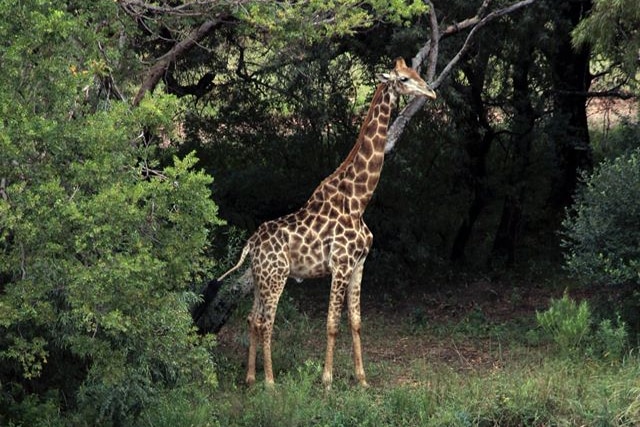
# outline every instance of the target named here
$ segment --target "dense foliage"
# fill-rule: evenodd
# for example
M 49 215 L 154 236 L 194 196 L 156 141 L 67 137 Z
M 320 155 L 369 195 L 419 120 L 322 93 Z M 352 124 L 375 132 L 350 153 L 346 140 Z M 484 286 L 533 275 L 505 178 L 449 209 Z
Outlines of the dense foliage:
M 581 14 L 557 2 L 546 1 L 514 14 L 513 21 L 496 22 L 481 31 L 482 42 L 472 43 L 461 59 L 459 68 L 445 79 L 438 91 L 439 99 L 417 113 L 386 163 L 380 185 L 365 217 L 375 236 L 371 262 L 367 267 L 373 280 L 396 285 L 420 283 L 452 262 L 472 268 L 527 264 L 531 257 L 558 249 L 553 237 L 563 210 L 571 201 L 580 168 L 589 168 L 591 156 L 585 106 L 589 80 L 574 79 L 588 68 L 588 55 L 573 53 L 569 31 Z M 195 104 L 184 125 L 188 136 L 184 151 L 197 149 L 203 166 L 218 179 L 213 195 L 229 223 L 251 231 L 261 222 L 299 208 L 319 181 L 336 167 L 355 140 L 361 118 L 376 83 L 375 74 L 388 68 L 395 56 L 412 57 L 430 36 L 425 16 L 419 16 L 406 26 L 376 23 L 373 30 L 349 36 L 314 41 L 311 45 L 290 44 L 279 50 L 262 44 L 260 37 L 219 34 L 205 41 L 214 55 L 193 55 L 180 63 L 185 68 L 171 71 L 170 85 L 178 92 L 184 87 L 198 86 L 205 66 L 217 77 L 205 94 L 188 98 Z M 481 2 L 448 3 L 441 27 L 473 15 Z M 452 58 L 466 41 L 462 34 L 452 33 L 442 37 L 439 47 L 440 58 Z M 439 17 L 446 4 L 435 1 Z M 438 70 L 447 60 L 439 59 Z
M 196 337 L 188 309 L 196 297 L 188 291 L 190 282 L 211 265 L 202 252 L 208 244 L 208 230 L 221 224 L 210 196 L 211 177 L 194 169 L 195 156 L 171 159 L 171 153 L 157 149 L 157 140 L 176 138 L 172 127 L 179 107 L 174 97 L 163 95 L 149 98 L 134 110 L 125 103 L 100 97 L 101 81 L 109 72 L 98 49 L 111 53 L 110 27 L 96 32 L 89 23 L 102 13 L 115 14 L 114 2 L 91 3 L 92 11 L 60 9 L 45 1 L 34 4 L 1 4 L 0 35 L 4 41 L 0 53 L 3 69 L 0 79 L 0 177 L 2 181 L 0 207 L 0 425 L 56 425 L 62 408 L 71 424 L 132 425 L 141 412 L 180 390 L 194 402 L 206 396 L 202 391 L 216 387 L 216 376 L 210 354 L 211 340 Z
M 576 27 L 573 32 L 574 41 L 576 45 L 591 44 L 599 55 L 611 61 L 612 66 L 622 68 L 625 78 L 637 82 L 638 58 L 638 52 L 640 48 L 640 34 L 637 29 L 640 24 L 640 5 L 632 0 L 593 0 L 593 9 L 587 18 L 581 21 Z
M 640 204 L 640 150 L 636 149 L 613 160 L 606 160 L 589 176 L 585 176 L 585 186 L 577 195 L 575 209 L 564 222 L 566 241 L 569 251 L 566 263 L 571 271 L 585 280 L 601 284 L 622 284 L 629 283 L 640 285 Z
M 412 58 L 428 44 L 432 17 L 440 27 L 438 71 L 465 46 L 456 69 L 442 80 L 437 100 L 416 114 L 386 163 L 382 181 L 365 217 L 376 238 L 364 278 L 365 287 L 429 287 L 431 281 L 463 266 L 472 271 L 535 264 L 539 258 L 558 259 L 557 228 L 578 184 L 581 169 L 589 170 L 593 160 L 585 108 L 592 82 L 590 42 L 617 73 L 598 84 L 627 84 L 636 76 L 628 61 L 629 52 L 637 52 L 637 7 L 616 0 L 611 19 L 595 20 L 607 12 L 601 1 L 583 0 L 543 0 L 484 26 L 467 44 L 468 24 L 511 2 L 357 0 L 288 2 L 91 0 L 17 2 L 0 0 L 0 425 L 204 425 L 210 422 L 218 379 L 213 338 L 196 335 L 188 309 L 198 300 L 193 290 L 229 262 L 241 234 L 253 231 L 259 223 L 296 209 L 351 148 L 376 83 L 376 72 L 386 71 L 396 56 Z M 572 269 L 598 282 L 638 282 L 638 151 L 599 166 L 578 195 L 575 215 L 565 222 Z M 598 36 L 592 25 L 629 38 L 607 58 L 607 47 L 619 40 Z M 623 137 L 624 151 L 638 146 L 636 137 Z M 406 397 L 390 395 L 383 398 L 388 405 Z M 634 14 L 621 16 L 623 6 L 633 8 Z M 637 137 L 636 123 L 625 128 Z

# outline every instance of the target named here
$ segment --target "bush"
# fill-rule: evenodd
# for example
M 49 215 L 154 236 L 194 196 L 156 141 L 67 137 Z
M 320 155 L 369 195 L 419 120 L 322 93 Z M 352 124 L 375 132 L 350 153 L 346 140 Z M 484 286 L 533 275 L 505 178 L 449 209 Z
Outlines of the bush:
M 625 283 L 640 284 L 640 185 L 640 149 L 636 149 L 611 161 L 604 161 L 591 176 L 584 176 L 585 186 L 577 195 L 574 209 L 563 222 L 564 245 L 568 250 L 566 257 L 566 265 L 569 270 L 588 281 L 609 284 L 621 284 Z
M 560 300 L 552 299 L 549 309 L 543 312 L 537 312 L 536 316 L 538 323 L 549 335 L 557 345 L 561 353 L 565 355 L 576 355 L 583 347 L 583 343 L 589 332 L 591 324 L 591 312 L 587 302 L 583 300 L 579 305 L 565 293 Z
M 591 354 L 601 359 L 605 360 L 616 361 L 621 360 L 625 353 L 628 335 L 624 322 L 618 317 L 616 322 L 613 322 L 609 319 L 602 319 L 597 328 L 594 332 L 592 341 L 589 349 Z
M 187 290 L 196 276 L 206 274 L 213 262 L 205 254 L 210 230 L 218 226 L 217 207 L 210 199 L 211 177 L 195 169 L 196 159 L 193 155 L 171 158 L 172 148 L 158 149 L 160 142 L 179 139 L 175 124 L 182 108 L 176 97 L 157 94 L 146 97 L 136 109 L 116 99 L 100 99 L 104 74 L 113 72 L 100 58 L 115 57 L 109 49 L 120 30 L 103 24 L 97 34 L 90 22 L 117 22 L 117 3 L 103 1 L 90 3 L 34 2 L 16 4 L 14 8 L 0 7 L 0 36 L 11 41 L 0 46 L 3 69 L 0 79 L 0 293 L 0 425 L 141 425 L 140 415 L 160 406 L 177 390 L 199 389 L 207 398 L 217 382 L 210 351 L 214 339 L 197 337 L 188 309 L 197 297 Z M 187 400 L 192 405 L 199 399 L 188 395 Z
M 612 361 L 618 361 L 622 359 L 627 345 L 628 336 L 625 323 L 618 318 L 614 323 L 609 319 L 602 319 L 596 324 L 592 318 L 592 313 L 587 301 L 576 302 L 565 293 L 561 299 L 552 299 L 549 309 L 543 312 L 536 312 L 537 322 L 556 344 L 561 355 L 572 357 L 587 355 L 603 360 Z

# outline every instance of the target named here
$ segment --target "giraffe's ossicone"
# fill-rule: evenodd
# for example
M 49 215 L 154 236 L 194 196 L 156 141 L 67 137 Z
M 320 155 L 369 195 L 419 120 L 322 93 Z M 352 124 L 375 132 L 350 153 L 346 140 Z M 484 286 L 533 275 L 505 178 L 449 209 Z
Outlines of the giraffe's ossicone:
M 330 387 L 332 380 L 333 353 L 343 301 L 346 296 L 353 343 L 353 353 L 356 377 L 361 385 L 367 385 L 363 364 L 360 339 L 360 288 L 364 263 L 372 243 L 373 236 L 362 217 L 378 183 L 384 159 L 384 153 L 391 112 L 399 94 L 416 95 L 436 98 L 435 94 L 413 69 L 407 67 L 403 59 L 398 58 L 393 70 L 379 76 L 381 82 L 377 88 L 356 142 L 346 158 L 335 171 L 319 184 L 309 199 L 298 211 L 261 224 L 245 245 L 238 263 L 217 280 L 221 280 L 242 266 L 247 256 L 251 258 L 251 265 L 245 274 L 252 276 L 254 287 L 254 302 L 248 318 L 249 328 L 249 355 L 246 381 L 250 384 L 255 382 L 255 368 L 257 345 L 262 342 L 266 384 L 274 384 L 271 355 L 271 340 L 277 305 L 287 278 L 305 279 L 331 275 L 332 279 L 327 320 L 327 344 L 323 380 L 326 387 Z

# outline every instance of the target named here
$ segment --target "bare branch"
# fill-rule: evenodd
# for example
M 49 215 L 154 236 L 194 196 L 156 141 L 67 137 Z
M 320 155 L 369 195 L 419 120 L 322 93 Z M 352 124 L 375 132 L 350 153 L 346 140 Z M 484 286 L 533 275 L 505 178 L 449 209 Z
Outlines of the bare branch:
M 477 32 L 488 23 L 497 18 L 513 12 L 531 4 L 537 0 L 524 0 L 507 7 L 491 12 L 477 23 L 469 33 L 462 47 L 454 57 L 447 65 L 432 85 L 432 87 L 437 88 L 457 64 L 461 58 L 467 51 L 471 45 L 471 41 Z
M 438 25 L 433 4 L 429 0 L 431 33 L 430 38 L 414 58 L 412 65 L 417 68 L 426 55 L 428 60 L 427 69 L 427 82 L 431 82 L 434 76 L 438 53 L 439 40 L 445 36 L 453 34 L 467 28 L 473 27 L 467 36 L 463 45 L 457 53 L 449 62 L 434 81 L 429 85 L 434 89 L 438 88 L 450 73 L 470 47 L 475 36 L 479 30 L 494 19 L 514 12 L 537 1 L 535 0 L 523 0 L 501 9 L 496 10 L 482 17 L 491 0 L 485 0 L 478 10 L 475 16 L 449 26 L 442 32 L 434 31 L 433 27 Z M 406 126 L 412 118 L 424 105 L 426 101 L 426 97 L 414 97 L 400 112 L 389 129 L 385 152 L 391 151 L 402 134 Z
M 141 172 L 142 174 L 145 179 L 149 179 L 151 177 L 155 177 L 162 181 L 164 181 L 168 179 L 168 177 L 164 174 L 161 171 L 149 168 L 147 165 L 142 165 L 141 168 Z
M 119 89 L 114 78 L 110 66 L 109 69 L 108 75 L 101 78 L 101 83 L 107 94 L 107 98 L 109 98 L 110 94 L 114 94 L 116 98 L 120 101 L 125 101 L 125 98 L 122 93 Z M 101 54 L 106 63 L 108 64 L 111 62 L 108 57 L 102 43 L 98 42 L 98 47 Z
M 556 94 L 557 93 L 565 95 L 581 97 L 588 98 L 615 98 L 623 100 L 633 99 L 639 97 L 631 92 L 620 89 L 621 84 L 620 86 L 613 88 L 600 91 L 578 91 L 560 90 L 556 90 Z
M 181 16 L 183 17 L 204 16 L 207 12 L 220 5 L 220 0 L 198 0 L 176 5 L 161 5 L 155 5 L 148 2 L 137 0 L 117 0 L 118 4 L 129 16 L 138 17 L 149 14 Z
M 426 81 L 430 82 L 435 75 L 438 55 L 439 51 L 439 41 L 441 36 L 439 32 L 439 27 L 435 8 L 431 0 L 426 0 L 429 7 L 430 37 L 412 60 L 412 67 L 419 71 L 423 62 L 427 57 L 427 70 Z M 398 115 L 389 129 L 385 148 L 385 152 L 391 151 L 402 134 L 406 126 L 413 116 L 422 108 L 426 101 L 425 97 L 414 97 Z
M 0 179 L 0 197 L 5 201 L 9 200 L 8 199 L 8 196 L 6 192 L 6 177 L 5 179 L 4 177 Z
M 428 66 L 426 77 L 426 81 L 431 81 L 435 75 L 435 71 L 439 47 L 439 41 L 440 37 L 439 28 L 436 11 L 431 1 L 427 0 L 426 3 L 429 7 L 429 15 L 430 37 L 425 44 L 412 59 L 412 66 L 418 73 L 426 57 Z
M 427 71 L 427 81 L 431 82 L 435 76 L 438 56 L 439 52 L 439 41 L 441 36 L 439 33 L 439 28 L 437 16 L 434 8 L 431 4 L 430 15 L 431 37 L 432 40 L 430 44 L 432 48 L 429 50 L 429 54 L 427 58 L 428 62 Z
M 450 25 L 442 31 L 442 36 L 448 36 L 459 32 L 475 25 L 482 19 L 485 12 L 488 7 L 490 0 L 485 0 L 478 10 L 475 16 L 471 18 L 466 19 L 460 22 L 456 23 Z

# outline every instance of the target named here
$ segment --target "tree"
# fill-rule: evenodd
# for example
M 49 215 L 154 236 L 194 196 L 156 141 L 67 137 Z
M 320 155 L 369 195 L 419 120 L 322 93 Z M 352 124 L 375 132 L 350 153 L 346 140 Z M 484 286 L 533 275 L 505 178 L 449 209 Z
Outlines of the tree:
M 575 50 L 571 40 L 571 32 L 588 13 L 592 5 L 591 0 L 570 0 L 558 4 L 554 22 L 556 30 L 552 33 L 556 41 L 548 52 L 552 71 L 555 75 L 553 96 L 555 113 L 562 125 L 556 132 L 556 150 L 560 171 L 559 179 L 555 186 L 555 194 L 552 200 L 558 207 L 566 207 L 570 205 L 578 183 L 578 178 L 582 170 L 589 170 L 593 167 L 592 153 L 587 120 L 586 103 L 593 77 L 590 72 L 590 47 L 584 44 Z
M 210 0 L 176 5 L 172 2 L 162 1 L 158 4 L 151 4 L 135 0 L 118 0 L 122 9 L 141 25 L 152 39 L 155 46 L 159 45 L 166 50 L 160 54 L 148 71 L 133 101 L 135 105 L 170 72 L 169 67 L 213 33 L 231 25 L 238 26 L 237 32 L 246 35 L 251 32 L 271 49 L 280 49 L 287 52 L 287 43 L 294 41 L 309 43 L 333 36 L 353 33 L 354 29 L 367 27 L 377 20 L 384 19 L 397 23 L 425 10 L 425 6 L 422 1 L 399 2 L 391 0 L 375 0 L 364 7 L 359 0 L 343 0 L 329 4 L 316 0 L 308 2 L 267 2 L 259 0 L 242 0 L 238 2 Z M 210 74 L 205 74 L 202 84 L 210 78 Z
M 626 76 L 622 82 L 618 82 L 613 89 L 619 89 L 622 85 L 637 80 L 637 72 L 639 64 L 638 52 L 640 51 L 640 34 L 638 30 L 640 23 L 640 5 L 632 0 L 620 0 L 614 1 L 594 0 L 592 9 L 589 15 L 580 21 L 572 33 L 574 45 L 579 49 L 591 45 L 596 54 L 611 61 L 612 68 L 620 67 Z
M 211 267 L 203 252 L 208 244 L 208 230 L 220 225 L 215 204 L 209 199 L 211 178 L 195 169 L 195 156 L 173 157 L 171 148 L 159 149 L 158 145 L 178 139 L 175 122 L 180 106 L 174 96 L 160 95 L 145 98 L 136 109 L 121 100 L 127 97 L 126 69 L 132 67 L 119 45 L 129 31 L 117 18 L 117 6 L 111 1 L 58 3 L 43 1 L 14 4 L 0 1 L 0 35 L 5 42 L 0 48 L 3 67 L 0 84 L 0 272 L 0 425 L 84 424 L 85 420 L 104 425 L 134 425 L 144 412 L 157 410 L 170 396 L 186 398 L 193 405 L 206 405 L 208 390 L 216 385 L 215 369 L 210 352 L 212 341 L 196 336 L 188 310 L 196 298 L 189 290 L 192 281 Z
M 461 58 L 461 75 L 457 81 L 454 77 L 452 87 L 463 101 L 456 109 L 458 122 L 465 123 L 464 113 L 473 107 L 469 129 L 459 137 L 464 144 L 466 161 L 460 171 L 473 198 L 453 239 L 450 259 L 457 261 L 467 259 L 465 251 L 473 236 L 475 224 L 494 214 L 495 199 L 501 199 L 496 228 L 485 232 L 492 234 L 492 242 L 483 258 L 491 264 L 500 259 L 512 266 L 516 260 L 516 251 L 529 224 L 544 208 L 543 198 L 555 202 L 551 211 L 559 212 L 570 203 L 580 170 L 589 167 L 591 156 L 586 118 L 586 103 L 589 85 L 589 56 L 570 49 L 569 32 L 585 11 L 586 3 L 570 2 L 539 2 L 533 7 L 524 9 L 520 15 L 520 25 L 493 25 L 485 31 L 483 43 L 469 49 Z M 544 194 L 544 180 L 553 192 Z M 544 134 L 553 136 L 551 140 L 545 140 Z M 545 98 L 555 100 L 552 105 Z M 552 212 L 548 219 L 554 221 Z

